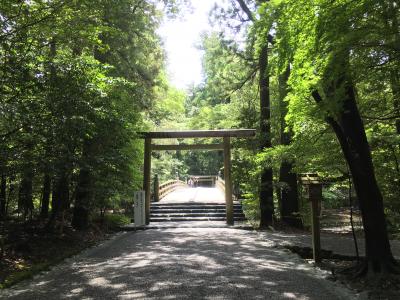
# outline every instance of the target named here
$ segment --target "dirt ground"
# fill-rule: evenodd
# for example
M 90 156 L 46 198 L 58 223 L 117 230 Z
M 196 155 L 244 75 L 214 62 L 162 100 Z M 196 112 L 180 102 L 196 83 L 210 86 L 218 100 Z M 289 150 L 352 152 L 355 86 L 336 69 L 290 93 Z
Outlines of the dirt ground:
M 1 232 L 2 240 L 0 252 L 0 288 L 7 287 L 23 279 L 30 277 L 39 271 L 45 270 L 50 266 L 55 264 L 61 261 L 65 258 L 73 255 L 88 247 L 93 245 L 107 237 L 107 233 L 93 225 L 88 231 L 82 232 L 75 231 L 70 227 L 64 227 L 62 234 L 58 231 L 50 232 L 44 229 L 44 225 L 39 222 L 33 223 L 8 222 L 7 226 L 0 224 L 2 228 Z
M 400 299 L 400 275 L 383 275 L 379 278 L 354 278 L 354 268 L 363 260 L 362 256 L 359 262 L 354 253 L 350 255 L 337 254 L 332 251 L 322 251 L 323 258 L 321 263 L 318 267 L 331 273 L 330 280 L 337 281 L 358 293 L 360 299 L 385 300 L 389 300 Z M 352 238 L 353 236 L 350 220 L 350 208 L 341 208 L 339 209 L 326 209 L 322 210 L 320 219 L 321 225 L 321 233 L 336 236 L 338 242 L 341 237 Z M 284 246 L 291 251 L 297 254 L 311 264 L 313 264 L 311 248 L 301 245 L 299 246 Z M 364 236 L 360 211 L 356 210 L 353 213 L 354 232 L 358 240 L 363 240 Z M 278 230 L 293 234 L 303 234 L 305 231 L 297 229 L 289 228 L 281 224 Z M 398 250 L 393 248 L 398 244 L 396 243 L 392 245 L 392 250 Z M 391 235 L 391 238 L 396 237 L 396 235 Z
M 350 208 L 341 208 L 337 209 L 323 209 L 321 213 L 321 230 L 324 232 L 346 234 L 351 233 Z M 356 232 L 362 232 L 362 223 L 361 214 L 359 210 L 354 210 L 353 215 L 353 221 L 354 227 Z

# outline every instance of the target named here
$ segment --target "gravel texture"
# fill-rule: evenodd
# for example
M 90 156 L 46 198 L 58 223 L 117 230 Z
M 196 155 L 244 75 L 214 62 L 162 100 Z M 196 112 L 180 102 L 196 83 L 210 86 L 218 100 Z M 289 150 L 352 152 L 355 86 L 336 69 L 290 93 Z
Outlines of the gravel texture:
M 188 299 L 352 299 L 357 297 L 347 290 L 325 279 L 326 274 L 306 263 L 295 255 L 276 247 L 276 243 L 265 236 L 254 232 L 227 228 L 177 228 L 173 229 L 153 229 L 121 234 L 99 246 L 88 250 L 30 281 L 23 282 L 12 288 L 0 292 L 0 298 L 5 299 Z

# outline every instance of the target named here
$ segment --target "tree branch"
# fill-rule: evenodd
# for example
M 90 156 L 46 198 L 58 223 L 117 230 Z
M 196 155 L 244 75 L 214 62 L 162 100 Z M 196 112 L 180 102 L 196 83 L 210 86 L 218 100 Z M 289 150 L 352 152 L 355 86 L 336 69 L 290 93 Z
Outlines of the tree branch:
M 255 19 L 252 13 L 244 1 L 245 0 L 237 0 L 238 3 L 242 9 L 249 19 L 250 20 L 254 22 L 255 20 Z
M 248 81 L 254 78 L 258 70 L 258 68 L 256 68 L 253 70 L 252 71 L 241 83 L 239 83 L 235 90 L 234 90 L 230 93 L 232 94 L 237 91 L 241 89 Z
M 237 0 L 238 3 L 243 11 L 253 23 L 254 22 L 256 21 L 253 14 L 250 10 L 249 8 L 244 1 L 245 0 Z M 274 39 L 272 35 L 270 34 L 268 34 L 267 37 L 268 42 L 272 44 L 274 44 Z

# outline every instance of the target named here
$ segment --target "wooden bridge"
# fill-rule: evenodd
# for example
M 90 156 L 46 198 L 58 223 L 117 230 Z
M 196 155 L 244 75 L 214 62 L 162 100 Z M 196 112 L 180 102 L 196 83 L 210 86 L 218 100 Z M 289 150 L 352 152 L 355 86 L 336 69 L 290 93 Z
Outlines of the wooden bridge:
M 224 155 L 224 182 L 217 183 L 215 189 L 219 188 L 223 192 L 225 209 L 226 216 L 225 217 L 227 224 L 234 225 L 235 209 L 232 193 L 231 166 L 231 138 L 245 138 L 254 137 L 256 132 L 254 129 L 233 129 L 231 130 L 202 130 L 180 131 L 145 132 L 140 135 L 145 139 L 144 160 L 144 173 L 143 188 L 145 192 L 146 203 L 145 207 L 146 219 L 146 224 L 150 224 L 151 218 L 151 155 L 152 151 L 178 150 L 222 150 Z M 153 144 L 152 141 L 158 139 L 177 139 L 181 140 L 187 138 L 193 139 L 202 138 L 213 138 L 213 140 L 222 139 L 222 142 L 210 144 Z M 165 195 L 164 192 L 175 190 L 177 186 L 182 186 L 187 183 L 177 181 L 165 183 L 153 193 L 155 200 L 159 200 Z M 189 190 L 182 195 L 190 195 Z
M 221 177 L 209 175 L 210 176 L 196 176 L 192 175 L 188 178 L 194 178 L 198 180 L 197 183 L 191 186 L 186 182 L 179 180 L 179 179 L 167 181 L 161 184 L 159 184 L 156 176 L 154 182 L 154 187 L 152 191 L 151 198 L 152 202 L 158 202 L 162 200 L 163 203 L 170 202 L 182 203 L 185 202 L 194 202 L 199 203 L 206 202 L 225 203 L 225 182 Z M 203 189 L 196 189 L 201 188 Z
M 162 222 L 197 221 L 227 221 L 227 213 L 225 199 L 225 195 L 224 180 L 216 176 L 191 176 L 197 183 L 190 186 L 179 180 L 171 180 L 159 185 L 155 180 L 150 213 L 150 222 Z M 245 219 L 240 202 L 233 199 L 233 217 L 234 221 L 242 221 Z

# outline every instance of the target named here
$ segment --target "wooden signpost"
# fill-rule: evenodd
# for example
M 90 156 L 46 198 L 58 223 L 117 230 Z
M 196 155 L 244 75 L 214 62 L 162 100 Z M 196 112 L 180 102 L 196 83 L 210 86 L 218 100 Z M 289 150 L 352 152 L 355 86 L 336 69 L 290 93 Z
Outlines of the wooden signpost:
M 306 196 L 310 202 L 311 208 L 311 213 L 312 235 L 312 240 L 313 258 L 315 263 L 317 264 L 321 262 L 321 251 L 320 228 L 320 222 L 319 217 L 322 198 L 322 185 L 317 174 L 313 173 L 306 174 L 301 174 L 301 182 L 305 188 Z

